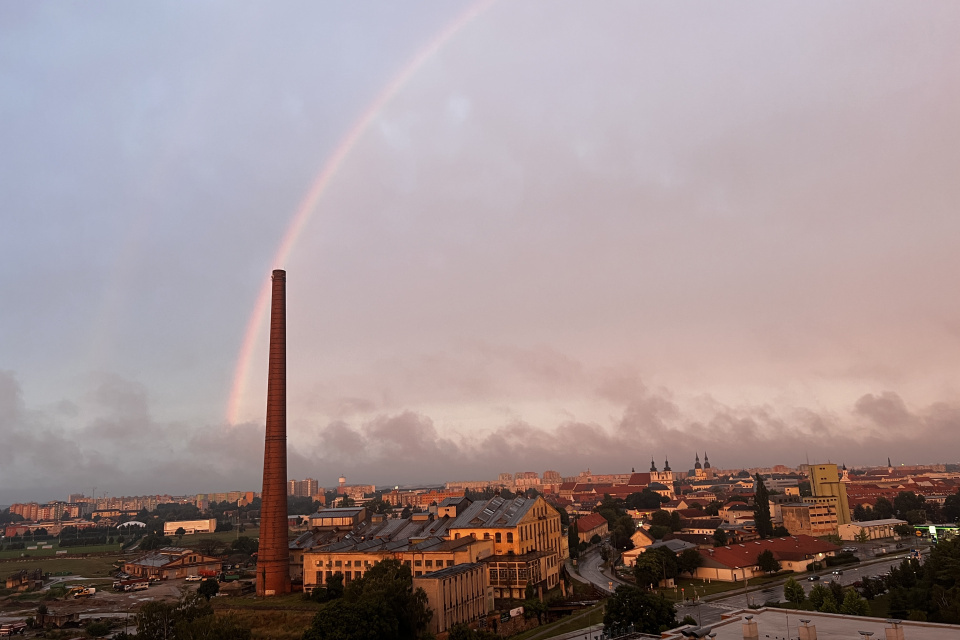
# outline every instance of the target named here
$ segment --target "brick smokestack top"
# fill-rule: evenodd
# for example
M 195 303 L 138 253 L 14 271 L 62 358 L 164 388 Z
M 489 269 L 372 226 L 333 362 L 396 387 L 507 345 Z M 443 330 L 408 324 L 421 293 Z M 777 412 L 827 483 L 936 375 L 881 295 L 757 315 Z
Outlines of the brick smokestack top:
M 272 276 L 272 293 L 266 423 L 261 512 L 260 545 L 258 553 L 256 591 L 260 597 L 290 593 L 287 505 L 286 388 L 285 270 L 274 270 Z

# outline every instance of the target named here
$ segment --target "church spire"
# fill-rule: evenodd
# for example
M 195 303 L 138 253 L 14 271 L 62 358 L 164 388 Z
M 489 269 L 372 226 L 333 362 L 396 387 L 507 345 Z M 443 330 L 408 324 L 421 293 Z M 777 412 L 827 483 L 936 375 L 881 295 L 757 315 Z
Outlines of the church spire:
M 668 471 L 666 472 L 672 471 L 669 465 L 669 463 L 668 459 L 665 458 L 664 469 L 664 471 Z
M 653 457 L 651 459 L 651 465 L 650 472 L 652 473 L 657 472 L 657 467 L 656 469 L 655 463 Z
M 694 469 L 701 469 L 702 467 L 701 463 L 700 462 L 699 455 L 697 452 L 695 455 L 696 459 L 694 467 Z

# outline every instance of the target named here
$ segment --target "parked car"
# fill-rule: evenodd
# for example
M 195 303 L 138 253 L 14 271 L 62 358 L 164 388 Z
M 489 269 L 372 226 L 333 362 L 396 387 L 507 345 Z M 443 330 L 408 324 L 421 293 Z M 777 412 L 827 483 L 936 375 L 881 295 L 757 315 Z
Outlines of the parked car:
M 198 582 L 202 580 L 202 577 L 198 575 L 189 575 L 184 579 L 188 582 Z
M 820 576 L 815 574 L 810 576 L 806 579 L 809 581 L 818 581 L 820 580 Z

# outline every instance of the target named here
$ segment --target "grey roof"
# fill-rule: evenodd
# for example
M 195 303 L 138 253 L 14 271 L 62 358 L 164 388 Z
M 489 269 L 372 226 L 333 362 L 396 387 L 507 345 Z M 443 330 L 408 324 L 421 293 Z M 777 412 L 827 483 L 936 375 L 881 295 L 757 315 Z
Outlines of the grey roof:
M 469 499 L 464 496 L 459 496 L 457 497 L 450 497 L 446 498 L 441 502 L 439 506 L 442 507 L 457 505 L 464 501 L 469 501 Z
M 523 518 L 536 501 L 536 498 L 530 498 L 518 497 L 512 500 L 506 500 L 498 496 L 487 501 L 474 503 L 469 506 L 449 525 L 448 529 L 513 527 Z
M 907 524 L 906 520 L 891 518 L 889 519 L 882 519 L 866 521 L 856 521 L 849 524 L 851 524 L 863 527 L 880 526 L 903 524 Z
M 693 543 L 678 539 L 670 539 L 672 540 L 659 541 L 650 545 L 646 549 L 654 549 L 664 547 L 675 553 L 680 553 L 687 549 L 696 549 L 698 545 Z
M 358 515 L 361 510 L 365 509 L 365 507 L 340 507 L 338 508 L 322 509 L 310 516 L 310 518 L 346 517 Z
M 441 579 L 474 570 L 483 566 L 478 563 L 462 563 L 427 573 L 422 576 L 417 576 L 415 580 L 430 579 Z

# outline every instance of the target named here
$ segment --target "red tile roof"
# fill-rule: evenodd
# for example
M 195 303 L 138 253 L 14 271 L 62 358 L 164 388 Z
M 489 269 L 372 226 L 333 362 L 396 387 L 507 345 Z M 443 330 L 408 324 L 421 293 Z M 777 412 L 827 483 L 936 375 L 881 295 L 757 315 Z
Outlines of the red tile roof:
M 577 528 L 580 533 L 586 533 L 599 527 L 608 524 L 606 519 L 600 513 L 592 513 L 577 520 Z
M 814 556 L 818 553 L 827 553 L 839 551 L 840 547 L 813 537 L 804 535 L 750 541 L 745 543 L 705 550 L 701 550 L 701 554 L 707 559 L 714 561 L 731 568 L 738 568 L 752 566 L 756 566 L 758 556 L 767 549 L 771 550 L 777 560 L 795 561 Z

